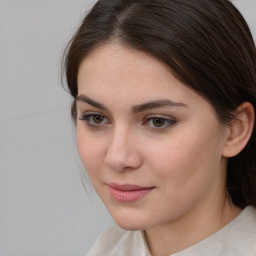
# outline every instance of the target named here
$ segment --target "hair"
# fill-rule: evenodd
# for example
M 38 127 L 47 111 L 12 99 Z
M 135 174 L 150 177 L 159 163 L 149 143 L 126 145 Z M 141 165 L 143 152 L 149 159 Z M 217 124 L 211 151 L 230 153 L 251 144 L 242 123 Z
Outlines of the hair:
M 67 46 L 64 58 L 64 70 L 69 91 L 74 99 L 71 112 L 76 121 L 76 99 L 78 91 L 77 78 L 79 67 L 82 60 L 96 48 L 106 43 L 113 42 L 148 53 L 167 65 L 174 76 L 184 84 L 203 96 L 214 108 L 221 123 L 228 124 L 235 118 L 233 114 L 237 107 L 244 102 L 250 102 L 256 110 L 256 54 L 255 45 L 251 33 L 245 20 L 233 4 L 227 0 L 99 0 L 85 17 L 77 31 Z M 256 205 L 256 137 L 255 126 L 251 137 L 244 150 L 228 161 L 226 186 L 231 199 L 236 206 L 243 208 L 248 205 Z

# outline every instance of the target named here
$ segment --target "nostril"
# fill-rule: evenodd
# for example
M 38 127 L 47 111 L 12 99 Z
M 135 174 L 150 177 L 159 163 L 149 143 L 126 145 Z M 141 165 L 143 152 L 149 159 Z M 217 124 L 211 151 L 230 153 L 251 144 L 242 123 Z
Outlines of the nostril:
M 123 169 L 127 166 L 127 163 L 126 158 L 124 154 L 120 152 L 117 154 L 113 154 L 108 152 L 105 158 L 105 159 L 104 163 L 110 168 L 113 170 L 118 171 L 122 170 Z
M 127 147 L 126 150 L 121 150 L 121 149 L 114 151 L 113 149 L 108 151 L 105 157 L 104 161 L 105 165 L 115 171 L 121 171 L 129 169 L 134 169 L 138 168 L 141 164 L 141 159 L 137 151 L 136 150 L 132 150 L 128 151 Z

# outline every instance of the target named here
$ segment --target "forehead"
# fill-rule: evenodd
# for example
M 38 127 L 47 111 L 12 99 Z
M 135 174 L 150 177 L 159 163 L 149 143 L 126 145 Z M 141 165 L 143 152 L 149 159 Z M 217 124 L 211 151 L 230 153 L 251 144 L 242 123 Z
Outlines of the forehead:
M 90 89 L 102 89 L 115 87 L 116 90 L 120 90 L 124 89 L 129 90 L 135 90 L 144 87 L 148 90 L 155 88 L 163 89 L 163 86 L 167 84 L 178 84 L 182 85 L 178 80 L 173 77 L 167 66 L 148 54 L 134 49 L 121 46 L 117 44 L 106 44 L 97 48 L 84 59 L 81 63 L 78 74 L 78 89 L 80 92 L 83 88 Z
M 119 86 L 120 87 L 123 85 L 129 84 L 129 88 L 134 85 L 144 84 L 145 77 L 156 78 L 158 79 L 167 75 L 165 74 L 170 74 L 170 69 L 165 65 L 152 56 L 144 52 L 131 48 L 122 46 L 119 44 L 110 44 L 105 44 L 97 48 L 88 55 L 82 62 L 79 68 L 78 77 L 78 85 L 82 79 L 86 77 L 88 82 L 89 78 L 91 82 L 96 80 L 98 81 L 102 79 L 106 83 L 110 80 L 113 84 L 117 78 L 118 79 L 125 78 Z
M 83 94 L 98 101 L 109 104 L 116 103 L 120 106 L 123 104 L 140 104 L 144 102 L 163 99 L 167 99 L 174 101 L 196 106 L 200 108 L 204 105 L 210 104 L 201 96 L 190 88 L 186 86 L 173 76 L 171 70 L 164 64 L 152 56 L 146 53 L 116 44 L 108 43 L 97 48 L 84 59 L 81 63 L 78 74 L 78 95 Z

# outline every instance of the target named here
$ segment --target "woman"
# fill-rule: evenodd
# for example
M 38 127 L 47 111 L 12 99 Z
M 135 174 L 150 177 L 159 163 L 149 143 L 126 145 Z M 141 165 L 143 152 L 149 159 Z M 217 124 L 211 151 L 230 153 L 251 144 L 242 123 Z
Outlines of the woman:
M 89 255 L 150 255 L 154 256 L 233 255 L 256 255 L 256 141 L 255 128 L 256 84 L 256 55 L 255 46 L 247 24 L 236 8 L 228 0 L 99 0 L 83 21 L 68 47 L 65 62 L 67 83 L 74 100 L 72 112 L 77 128 L 77 144 L 80 157 L 94 187 L 115 221 L 121 228 L 115 225 L 105 232 L 96 242 Z

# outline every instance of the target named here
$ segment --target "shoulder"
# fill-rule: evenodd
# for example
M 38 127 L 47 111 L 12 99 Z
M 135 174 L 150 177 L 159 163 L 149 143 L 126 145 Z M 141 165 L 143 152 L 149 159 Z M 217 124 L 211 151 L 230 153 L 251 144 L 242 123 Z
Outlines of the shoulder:
M 237 222 L 237 227 L 234 231 L 234 236 L 235 238 L 233 244 L 236 249 L 240 243 L 240 248 L 242 247 L 244 251 L 248 251 L 248 255 L 256 256 L 256 208 L 252 206 L 249 206 L 245 208 L 240 217 L 238 224 Z
M 106 230 L 98 237 L 88 255 L 87 256 L 101 255 L 99 254 L 102 253 L 110 252 L 120 239 L 125 236 L 126 232 L 127 231 L 123 230 L 116 225 L 113 225 Z
M 86 256 L 100 256 L 104 255 L 119 256 L 141 255 L 145 256 L 149 255 L 145 243 L 143 233 L 142 231 L 127 231 L 122 229 L 115 224 L 102 233 L 95 242 L 92 248 Z
M 252 206 L 248 206 L 232 221 L 220 230 L 214 234 L 198 243 L 182 251 L 172 255 L 173 256 L 223 256 L 221 255 L 230 256 L 256 256 L 256 208 Z
M 219 231 L 219 236 L 224 244 L 222 251 L 225 252 L 224 255 L 234 255 L 241 256 L 239 255 L 250 256 L 256 256 L 256 208 L 252 206 L 247 206 L 240 214 L 240 215 L 224 228 L 223 227 L 223 232 Z
M 231 256 L 256 256 L 256 208 L 252 206 L 247 206 L 238 216 L 225 227 L 223 229 L 216 233 L 216 236 L 214 236 L 218 242 L 219 246 L 221 249 L 219 254 L 223 253 L 223 255 Z
M 221 252 L 228 256 L 230 255 L 235 256 L 241 256 L 239 255 L 248 256 L 256 256 L 256 208 L 252 206 L 247 206 L 240 214 L 239 216 L 234 219 L 234 220 L 221 230 L 217 232 L 215 237 L 219 241 Z

